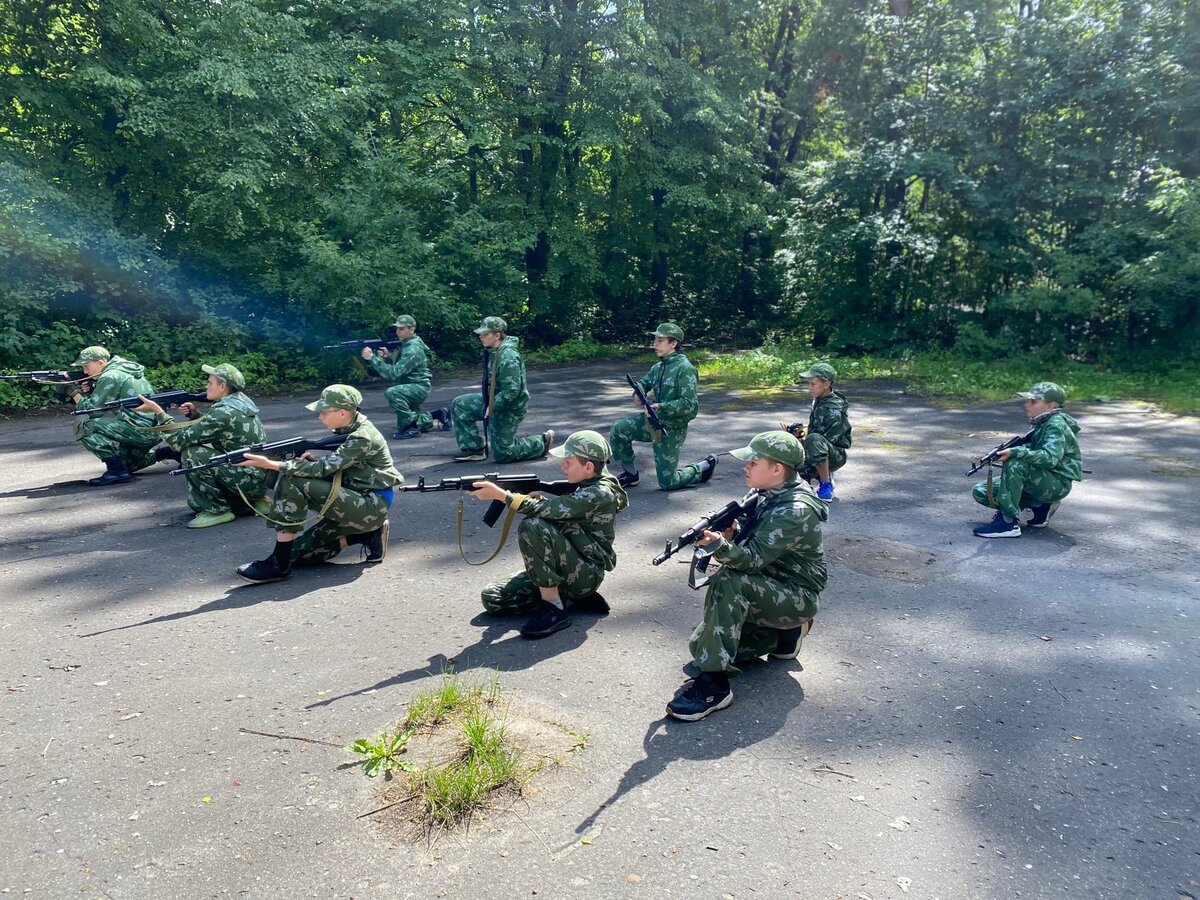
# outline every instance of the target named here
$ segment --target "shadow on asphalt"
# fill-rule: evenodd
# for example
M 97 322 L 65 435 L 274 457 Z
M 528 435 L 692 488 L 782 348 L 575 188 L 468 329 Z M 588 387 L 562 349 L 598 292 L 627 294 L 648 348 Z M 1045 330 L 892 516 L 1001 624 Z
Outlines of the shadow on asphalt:
M 291 577 L 285 581 L 266 585 L 242 583 L 229 588 L 223 596 L 194 608 L 154 617 L 137 622 L 78 635 L 82 638 L 89 638 L 140 627 L 171 622 L 216 612 L 244 609 L 268 602 L 285 602 L 332 585 L 340 586 L 355 580 L 366 570 L 367 566 L 342 564 L 319 566 L 324 577 L 319 585 L 309 575 L 314 569 L 297 566 Z
M 642 743 L 645 755 L 625 772 L 611 796 L 577 826 L 576 834 L 584 835 L 593 828 L 604 811 L 618 803 L 626 794 L 660 775 L 676 760 L 703 761 L 725 760 L 737 751 L 768 740 L 781 730 L 791 712 L 804 702 L 804 693 L 794 676 L 795 668 L 769 663 L 748 666 L 732 683 L 736 702 L 727 710 L 716 713 L 699 723 L 684 722 L 665 716 L 650 723 Z
M 485 626 L 476 642 L 451 656 L 441 653 L 432 654 L 425 664 L 391 676 L 374 684 L 309 704 L 304 708 L 310 710 L 329 706 L 341 700 L 413 682 L 432 675 L 482 668 L 505 672 L 529 668 L 550 657 L 577 649 L 587 638 L 587 633 L 600 616 L 583 613 L 572 613 L 570 627 L 542 640 L 532 641 L 517 637 L 501 640 L 504 635 L 514 630 L 515 622 L 523 622 L 526 617 L 500 617 L 481 612 L 470 623 Z

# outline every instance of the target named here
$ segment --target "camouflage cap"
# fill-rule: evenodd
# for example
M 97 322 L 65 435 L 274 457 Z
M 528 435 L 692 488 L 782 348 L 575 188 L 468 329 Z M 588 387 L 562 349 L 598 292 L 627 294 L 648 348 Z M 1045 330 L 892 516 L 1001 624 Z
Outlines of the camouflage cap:
M 353 386 L 342 384 L 334 384 L 327 387 L 322 391 L 320 399 L 311 404 L 307 404 L 305 408 L 319 413 L 325 409 L 332 408 L 350 411 L 356 411 L 362 403 L 362 394 Z
M 415 318 L 409 315 L 399 315 L 393 325 L 394 328 L 399 328 L 410 327 L 415 328 L 417 324 Z
M 606 463 L 612 456 L 611 448 L 606 439 L 596 431 L 588 430 L 576 431 L 568 436 L 563 444 L 550 450 L 550 455 L 559 458 L 573 456 L 583 459 L 602 463 Z
M 495 332 L 507 334 L 507 323 L 503 318 L 496 316 L 487 316 L 482 319 L 481 324 L 475 331 L 478 336 L 486 333 Z
M 99 361 L 108 361 L 111 357 L 109 352 L 104 346 L 94 345 L 85 348 L 79 352 L 78 357 L 71 365 L 78 366 L 82 365 L 86 362 Z
M 680 342 L 684 341 L 684 332 L 677 324 L 669 322 L 662 323 L 653 331 L 648 333 L 656 337 L 670 338 Z
M 232 391 L 240 391 L 244 390 L 246 382 L 241 372 L 233 364 L 223 363 L 216 366 L 202 365 L 202 369 L 206 374 L 214 376 L 223 381 Z
M 748 446 L 730 451 L 735 458 L 744 461 L 751 461 L 761 458 L 766 458 L 789 466 L 798 467 L 805 462 L 805 451 L 800 442 L 791 433 L 776 430 L 760 433 L 753 438 Z
M 1056 403 L 1062 406 L 1066 398 L 1065 392 L 1057 383 L 1047 382 L 1036 383 L 1028 392 L 1018 392 L 1016 396 L 1025 399 L 1033 399 Z
M 817 377 L 832 383 L 836 380 L 837 374 L 835 369 L 830 365 L 826 363 L 818 363 L 813 365 L 806 371 L 799 373 L 798 378 L 802 380 L 813 377 Z

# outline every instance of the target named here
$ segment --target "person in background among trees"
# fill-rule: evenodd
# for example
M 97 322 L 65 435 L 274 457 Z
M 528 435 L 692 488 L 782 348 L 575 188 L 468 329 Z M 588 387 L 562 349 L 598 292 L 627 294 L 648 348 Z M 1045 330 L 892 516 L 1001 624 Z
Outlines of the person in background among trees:
M 836 377 L 836 370 L 827 363 L 819 363 L 799 375 L 799 379 L 806 379 L 812 403 L 807 427 L 797 423 L 779 426 L 802 441 L 805 452 L 805 463 L 798 476 L 806 482 L 816 477 L 819 483 L 816 496 L 827 502 L 834 500 L 836 488 L 831 475 L 845 465 L 852 438 L 848 412 L 849 402 L 843 394 L 833 388 Z
M 517 438 L 517 431 L 525 417 L 529 396 L 523 362 L 518 351 L 518 338 L 507 335 L 507 323 L 502 317 L 487 316 L 475 331 L 484 350 L 481 392 L 458 395 L 452 402 L 451 417 L 461 455 L 454 458 L 456 462 L 479 462 L 487 459 L 487 447 L 489 443 L 493 460 L 499 464 L 538 459 L 546 455 L 553 443 L 554 431 L 548 430 L 539 435 Z M 481 436 L 477 423 L 484 422 L 485 434 Z
M 524 570 L 506 580 L 488 584 L 481 593 L 485 610 L 495 615 L 532 615 L 520 631 L 523 638 L 543 638 L 570 625 L 570 610 L 606 614 L 610 608 L 598 591 L 606 573 L 616 567 L 615 524 L 618 513 L 627 507 L 628 497 L 605 466 L 612 453 L 608 444 L 598 432 L 588 430 L 572 433 L 560 448 L 551 449 L 550 454 L 562 459 L 562 470 L 568 481 L 578 486 L 566 496 L 515 495 L 489 481 L 476 482 L 472 495 L 478 499 L 501 501 L 524 516 L 517 530 Z
M 697 463 L 678 468 L 678 464 L 689 423 L 698 413 L 698 386 L 696 370 L 680 349 L 684 336 L 682 329 L 674 323 L 661 323 L 653 333 L 652 349 L 659 359 L 639 382 L 667 431 L 663 433 L 651 429 L 644 410 L 634 394 L 633 402 L 640 413 L 616 421 L 611 428 L 609 437 L 615 461 L 621 464 L 623 470 L 618 479 L 623 488 L 640 484 L 640 477 L 633 446 L 634 441 L 652 443 L 657 480 L 661 490 L 670 491 L 707 481 L 711 478 L 717 462 L 716 456 L 710 455 Z
M 729 677 L 738 664 L 766 655 L 779 659 L 795 659 L 812 625 L 828 577 L 823 555 L 821 523 L 827 519 L 828 507 L 796 473 L 804 461 L 804 450 L 796 437 L 782 430 L 757 434 L 746 447 L 731 451 L 742 462 L 746 485 L 758 496 L 757 506 L 736 528 L 720 534 L 706 530 L 697 544 L 712 549 L 713 559 L 723 565 L 708 581 L 702 621 L 696 626 L 689 644 L 697 677 L 682 688 L 667 706 L 669 716 L 693 722 L 733 703 Z
M 415 335 L 416 320 L 410 315 L 398 315 L 393 327 L 400 345 L 391 354 L 377 353 L 369 347 L 364 347 L 361 352 L 362 358 L 370 363 L 381 377 L 396 383 L 385 391 L 385 398 L 397 417 L 393 439 L 406 440 L 416 438 L 431 429 L 436 417 L 443 431 L 449 427 L 442 409 L 432 414 L 419 409 L 430 393 L 431 375 L 428 363 L 428 349 L 420 337 Z
M 980 504 L 997 510 L 992 522 L 973 528 L 974 535 L 985 538 L 1016 538 L 1022 534 L 1018 518 L 1021 509 L 1030 509 L 1033 513 L 1026 526 L 1034 528 L 1044 528 L 1077 481 L 1082 479 L 1081 455 L 1077 437 L 1080 428 L 1076 421 L 1060 408 L 1066 399 L 1062 388 L 1053 382 L 1041 382 L 1017 396 L 1024 399 L 1024 409 L 1034 430 L 1028 443 L 1001 451 L 996 458 L 1003 466 L 998 488 L 994 487 L 990 472 L 987 480 L 976 484 L 973 489 L 973 499 Z
M 404 480 L 393 464 L 386 439 L 360 411 L 363 395 L 351 385 L 335 384 L 324 388 L 319 399 L 305 408 L 316 412 L 322 424 L 337 434 L 346 434 L 346 442 L 318 460 L 307 453 L 294 460 L 277 461 L 258 454 L 247 454 L 241 466 L 254 466 L 280 473 L 268 519 L 276 530 L 276 545 L 270 557 L 237 567 L 237 575 L 253 583 L 268 583 L 287 579 L 293 564 L 310 566 L 324 563 L 352 545 L 361 545 L 368 565 L 384 561 L 389 534 L 388 513 L 393 500 L 393 488 Z M 317 520 L 305 529 L 308 509 L 319 510 Z
M 131 482 L 133 472 L 159 461 L 153 449 L 159 442 L 159 435 L 146 429 L 155 424 L 152 414 L 126 409 L 121 409 L 100 414 L 75 417 L 75 436 L 84 447 L 105 463 L 106 472 L 88 481 L 92 486 L 103 486 Z M 77 385 L 70 397 L 79 410 L 93 409 L 111 401 L 133 398 L 154 392 L 140 364 L 110 354 L 104 346 L 89 346 L 81 351 L 73 366 L 80 366 L 93 382 L 89 389 L 86 384 Z
M 256 404 L 244 393 L 245 377 L 233 364 L 223 363 L 217 366 L 203 365 L 201 370 L 207 374 L 206 397 L 212 405 L 203 416 L 192 402 L 182 403 L 179 408 L 189 421 L 177 422 L 155 402 L 147 400 L 136 410 L 153 414 L 156 424 L 151 430 L 160 435 L 166 446 L 157 451 L 158 459 L 173 459 L 185 466 L 201 465 L 215 456 L 266 441 L 266 437 Z M 263 515 L 269 514 L 270 500 L 265 496 L 267 472 L 257 467 L 218 466 L 184 474 L 188 484 L 187 504 L 197 514 L 186 526 L 192 529 L 212 527 L 234 521 L 234 508 L 248 513 L 253 509 Z

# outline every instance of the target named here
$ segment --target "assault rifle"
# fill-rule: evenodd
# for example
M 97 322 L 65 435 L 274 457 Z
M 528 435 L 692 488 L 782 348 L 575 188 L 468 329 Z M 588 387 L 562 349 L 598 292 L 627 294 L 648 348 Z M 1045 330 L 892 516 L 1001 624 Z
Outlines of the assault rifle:
M 632 389 L 638 401 L 642 406 L 649 425 L 653 429 L 664 435 L 668 433 L 668 429 L 662 422 L 657 411 L 653 407 L 641 385 L 626 373 L 625 378 Z
M 206 391 L 192 392 L 174 390 L 145 395 L 147 400 L 153 401 L 163 408 L 177 407 L 187 402 L 200 402 L 208 400 Z M 98 407 L 72 410 L 72 415 L 97 415 L 121 409 L 132 409 L 142 405 L 142 399 L 136 396 L 131 398 L 126 398 L 110 401 Z
M 434 484 L 427 484 L 423 476 L 418 477 L 416 485 L 405 485 L 400 488 L 401 492 L 472 491 L 475 482 L 490 481 L 504 489 L 516 493 L 527 494 L 535 491 L 560 496 L 572 493 L 578 485 L 565 480 L 546 482 L 534 474 L 502 475 L 498 473 L 452 478 L 445 478 Z M 495 499 L 489 505 L 483 519 L 484 523 L 490 527 L 494 526 L 505 511 L 505 503 Z
M 86 374 L 82 372 L 70 372 L 63 370 L 37 370 L 0 375 L 0 380 L 28 380 L 43 384 L 50 384 L 79 381 L 86 379 Z
M 986 466 L 990 467 L 996 464 L 998 455 L 1005 450 L 1030 443 L 1037 426 L 1023 435 L 1013 437 L 1001 443 L 979 458 L 972 461 L 972 466 L 965 475 L 969 476 L 973 475 L 982 468 Z
M 354 352 L 360 352 L 363 348 L 368 347 L 377 352 L 382 349 L 390 351 L 401 345 L 401 341 L 387 341 L 380 339 L 361 339 L 325 345 L 321 349 L 328 350 L 348 350 Z
M 716 512 L 703 517 L 682 533 L 674 545 L 668 539 L 664 552 L 653 559 L 651 564 L 659 566 L 686 546 L 693 544 L 702 537 L 704 531 L 723 532 L 735 523 L 739 518 L 751 514 L 757 506 L 759 495 L 755 494 L 746 501 L 731 501 Z
M 280 441 L 259 443 L 215 456 L 201 464 L 173 469 L 172 476 L 243 462 L 247 454 L 253 454 L 266 456 L 281 460 L 291 460 L 311 450 L 333 450 L 341 446 L 349 436 L 344 434 L 333 434 L 321 439 L 313 440 L 303 437 L 297 437 Z

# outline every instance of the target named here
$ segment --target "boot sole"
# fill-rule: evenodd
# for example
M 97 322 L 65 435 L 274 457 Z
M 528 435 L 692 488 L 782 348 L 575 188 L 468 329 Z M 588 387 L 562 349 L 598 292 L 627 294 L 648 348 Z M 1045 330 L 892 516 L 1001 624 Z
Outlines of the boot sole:
M 520 636 L 525 639 L 534 640 L 541 639 L 549 636 L 570 626 L 570 618 L 565 618 L 549 629 L 533 632 L 522 630 L 520 632 Z
M 286 575 L 279 576 L 263 579 L 257 579 L 251 578 L 239 571 L 235 570 L 237 575 L 246 581 L 253 584 L 263 584 L 276 582 L 286 580 L 288 576 Z

